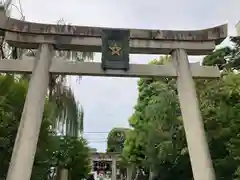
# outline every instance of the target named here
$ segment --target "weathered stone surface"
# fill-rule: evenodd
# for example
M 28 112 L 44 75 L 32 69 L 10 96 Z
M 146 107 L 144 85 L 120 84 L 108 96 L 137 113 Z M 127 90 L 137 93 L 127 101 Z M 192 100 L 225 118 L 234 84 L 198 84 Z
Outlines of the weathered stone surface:
M 11 32 L 9 31 L 5 33 L 5 39 L 9 45 L 14 47 L 26 49 L 36 49 L 41 43 L 53 44 L 55 49 L 60 50 L 74 50 L 84 52 L 101 52 L 102 46 L 102 41 L 100 37 L 86 37 L 75 36 L 55 35 L 57 36 L 45 34 L 43 35 L 38 34 L 22 33 Z M 129 43 L 130 49 L 130 54 L 167 54 L 171 53 L 173 49 L 185 49 L 188 55 L 205 55 L 211 53 L 215 48 L 215 40 L 209 41 L 187 41 L 165 40 L 154 40 L 134 39 L 130 39 Z
M 115 70 L 111 70 L 103 71 L 101 67 L 101 63 L 83 62 L 75 62 L 67 61 L 63 59 L 59 58 L 54 58 L 51 65 L 50 70 L 49 68 L 50 73 L 57 74 L 73 75 L 90 76 L 96 76 L 119 77 L 148 77 L 146 78 L 155 77 L 165 77 L 176 78 L 177 76 L 176 70 L 174 66 L 170 64 L 165 65 L 161 65 L 136 64 L 130 64 L 130 69 L 127 71 Z M 10 59 L 0 61 L 0 72 L 28 73 L 31 73 L 35 66 L 36 60 L 29 58 L 24 57 L 23 59 L 19 60 L 8 60 Z M 190 67 L 192 74 L 193 78 L 198 79 L 202 79 L 211 78 L 215 79 L 220 77 L 220 73 L 218 67 L 205 66 L 201 66 L 195 63 L 190 63 Z
M 2 9 L 0 9 L 0 36 L 4 36 L 9 45 L 14 47 L 21 48 L 34 49 L 38 48 L 40 44 L 50 44 L 54 45 L 54 48 L 58 50 L 74 50 L 84 52 L 101 52 L 102 46 L 102 41 L 101 37 L 102 33 L 102 28 L 98 27 L 94 27 L 48 24 L 44 24 L 22 21 L 7 17 Z M 206 55 L 210 53 L 215 49 L 215 45 L 220 43 L 227 35 L 227 24 L 204 30 L 189 31 L 151 30 L 128 29 L 130 32 L 130 37 L 129 44 L 130 48 L 129 53 L 134 54 L 169 54 L 175 49 L 185 49 L 188 55 Z
M 59 25 L 34 23 L 30 22 L 17 20 L 12 18 L 9 18 L 1 14 L 0 19 L 0 28 L 1 30 L 17 32 L 22 33 L 34 33 L 38 34 L 61 35 L 75 36 L 90 37 L 101 37 L 101 29 L 103 28 L 97 27 L 78 26 L 70 25 Z M 135 39 L 158 40 L 175 40 L 194 41 L 198 41 L 219 40 L 224 39 L 227 35 L 227 24 L 222 25 L 211 28 L 202 30 L 190 31 L 183 31 L 161 30 L 148 30 L 130 29 L 130 39 Z

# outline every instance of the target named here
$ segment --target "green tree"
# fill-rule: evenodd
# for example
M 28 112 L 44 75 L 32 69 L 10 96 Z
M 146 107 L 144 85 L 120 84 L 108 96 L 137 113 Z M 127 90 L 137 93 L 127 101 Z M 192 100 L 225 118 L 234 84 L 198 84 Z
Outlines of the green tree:
M 182 128 L 180 116 L 180 110 L 178 100 L 176 94 L 175 81 L 167 78 L 158 79 L 152 78 L 143 78 L 138 81 L 139 97 L 136 106 L 134 107 L 135 111 L 129 120 L 130 124 L 134 129 L 127 136 L 125 143 L 123 155 L 133 163 L 135 163 L 138 168 L 143 168 L 147 171 L 150 171 L 151 178 L 158 176 L 162 179 L 166 179 L 168 174 L 169 173 L 159 173 L 169 171 L 173 172 L 171 165 L 182 151 L 185 147 L 184 142 L 178 146 L 174 143 L 179 139 L 175 137 L 177 133 L 182 134 L 181 128 Z M 157 64 L 167 63 L 172 60 L 168 55 L 166 58 L 162 57 L 158 60 L 154 60 L 150 63 Z
M 124 147 L 123 155 L 138 167 L 150 172 L 150 179 L 157 177 L 158 179 L 169 180 L 177 177 L 180 179 L 192 179 L 192 173 L 185 136 L 177 95 L 175 81 L 167 78 L 158 79 L 150 78 L 148 79 L 141 79 L 138 84 L 139 94 L 138 100 L 133 114 L 129 120 L 130 124 L 133 128 L 127 135 Z M 240 112 L 239 109 L 240 95 L 239 91 L 240 85 L 240 74 L 231 71 L 234 69 L 238 69 L 238 67 L 232 65 L 231 53 L 227 52 L 223 57 L 227 60 L 225 65 L 220 67 L 224 69 L 221 79 L 213 80 L 196 80 L 197 89 L 200 100 L 201 110 L 204 122 L 214 166 L 216 171 L 217 179 L 239 179 L 239 157 L 240 149 L 238 137 Z M 204 65 L 219 65 L 219 61 L 214 58 L 220 57 L 216 54 L 226 50 L 219 50 L 204 59 Z M 170 60 L 154 60 L 153 63 L 161 64 Z
M 54 174 L 53 169 L 55 167 L 68 167 L 72 179 L 85 178 L 89 171 L 89 152 L 85 139 L 74 137 L 62 137 L 56 136 L 55 130 L 51 128 L 54 117 L 52 115 L 53 108 L 52 104 L 46 97 L 46 102 L 40 134 L 33 168 L 32 177 L 33 180 L 43 180 L 51 179 Z M 21 78 L 17 78 L 12 75 L 2 75 L 0 78 L 0 153 L 0 178 L 5 179 L 9 164 L 18 127 L 19 121 L 20 120 L 24 103 L 28 84 L 27 80 Z
M 52 155 L 53 163 L 56 165 L 54 166 L 60 169 L 68 169 L 69 171 L 69 179 L 73 180 L 77 180 L 82 178 L 86 178 L 89 172 L 90 172 L 90 168 L 89 149 L 86 142 L 83 138 L 72 137 L 68 136 L 56 136 L 57 143 L 55 149 L 53 157 Z M 60 177 L 60 171 L 55 172 L 58 180 Z
M 220 49 L 215 50 L 212 54 L 209 55 L 204 57 L 203 61 L 203 65 L 208 66 L 213 66 L 217 65 L 220 70 L 225 69 L 223 68 L 228 68 L 228 66 L 227 66 L 229 61 L 230 55 L 232 51 L 233 50 L 229 47 L 225 47 Z
M 7 172 L 16 135 L 18 129 L 19 121 L 21 117 L 23 107 L 28 83 L 24 80 L 18 79 L 11 75 L 2 75 L 0 78 L 0 121 L 0 164 L 0 177 L 4 179 Z M 40 136 L 38 144 L 40 145 L 36 153 L 36 158 L 35 162 L 42 162 L 51 157 L 53 151 L 46 151 L 45 147 L 50 148 L 49 144 L 53 143 L 52 142 L 50 137 L 54 134 L 49 128 L 49 125 L 50 119 L 48 119 L 47 110 L 44 114 L 43 121 L 41 129 Z M 34 172 L 37 167 L 42 172 L 41 177 L 42 177 L 48 173 L 44 173 L 48 171 L 50 164 L 44 163 L 40 169 L 38 167 L 40 166 L 34 166 Z M 33 175 L 34 179 L 38 176 Z M 50 105 L 47 103 L 46 108 Z
M 128 130 L 127 128 L 114 128 L 109 132 L 107 140 L 107 152 L 113 152 L 120 153 L 121 155 L 124 145 L 125 137 Z

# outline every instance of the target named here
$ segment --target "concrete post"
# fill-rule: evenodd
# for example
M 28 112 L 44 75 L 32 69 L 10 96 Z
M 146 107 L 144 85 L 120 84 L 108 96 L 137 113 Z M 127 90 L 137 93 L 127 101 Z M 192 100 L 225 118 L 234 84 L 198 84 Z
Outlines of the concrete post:
M 127 168 L 127 180 L 132 180 L 133 166 L 131 165 L 130 164 Z
M 68 169 L 61 169 L 60 172 L 60 180 L 68 180 Z
M 110 180 L 116 180 L 116 158 L 114 157 L 112 157 L 112 179 Z
M 185 50 L 181 49 L 173 50 L 172 56 L 174 65 L 175 65 L 178 77 L 177 80 L 178 95 L 179 97 L 181 110 L 186 137 L 189 151 L 194 180 L 215 180 L 215 174 L 212 165 L 211 159 L 205 134 L 204 127 L 199 107 L 199 104 L 195 87 L 195 83 L 192 76 L 189 66 L 188 58 Z
M 52 57 L 52 46 L 44 44 L 40 46 L 40 53 L 38 57 L 38 60 L 32 74 L 26 98 L 18 131 L 13 151 L 9 168 L 7 176 L 7 180 L 30 180 L 34 158 L 37 146 L 38 138 L 40 130 L 45 101 L 49 80 L 49 69 Z

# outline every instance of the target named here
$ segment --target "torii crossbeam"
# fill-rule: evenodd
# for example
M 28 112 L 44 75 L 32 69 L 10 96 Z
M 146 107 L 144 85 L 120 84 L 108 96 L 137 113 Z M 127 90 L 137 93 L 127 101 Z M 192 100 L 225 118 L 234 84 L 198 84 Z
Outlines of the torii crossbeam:
M 49 71 L 51 73 L 58 74 L 71 75 L 94 76 L 101 76 L 124 77 L 169 77 L 176 78 L 177 76 L 176 68 L 172 64 L 162 65 L 135 64 L 130 64 L 130 68 L 128 71 L 114 70 L 110 70 L 104 71 L 101 67 L 101 63 L 85 62 L 77 62 L 67 61 L 63 59 L 59 58 L 54 58 L 50 66 Z M 4 59 L 0 61 L 0 72 L 28 73 L 32 73 L 36 64 L 37 59 L 31 58 L 20 59 L 22 60 L 10 59 Z M 202 66 L 198 63 L 190 63 L 190 67 L 192 74 L 193 78 L 216 78 L 220 77 L 220 73 L 218 67 Z

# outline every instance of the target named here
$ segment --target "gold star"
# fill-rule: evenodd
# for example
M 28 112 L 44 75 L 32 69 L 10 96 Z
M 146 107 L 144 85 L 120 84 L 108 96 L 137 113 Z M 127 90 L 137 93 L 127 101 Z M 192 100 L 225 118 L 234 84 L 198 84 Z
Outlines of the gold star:
M 112 52 L 112 55 L 115 55 L 120 56 L 121 47 L 117 46 L 116 42 L 114 45 L 109 47 L 109 48 Z

